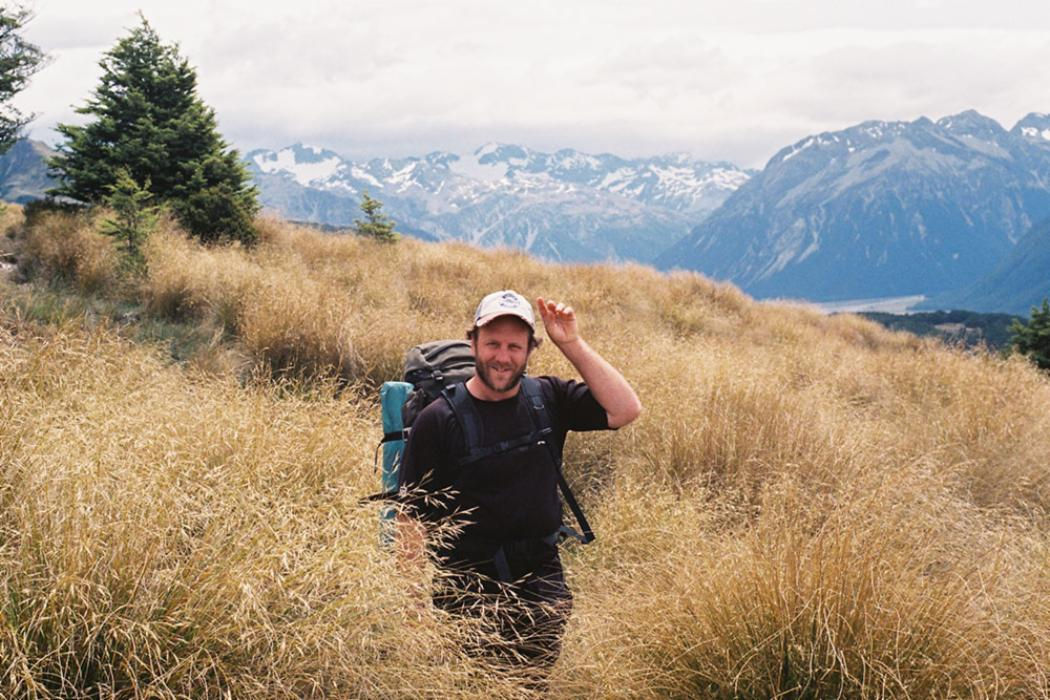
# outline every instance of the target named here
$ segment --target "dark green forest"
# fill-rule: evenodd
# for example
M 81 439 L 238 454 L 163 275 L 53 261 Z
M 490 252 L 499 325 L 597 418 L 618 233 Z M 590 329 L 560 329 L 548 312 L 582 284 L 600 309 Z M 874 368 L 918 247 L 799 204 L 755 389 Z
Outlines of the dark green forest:
M 961 344 L 968 348 L 983 345 L 996 350 L 1008 347 L 1011 339 L 1011 325 L 1014 320 L 1025 321 L 1023 317 L 1002 313 L 985 313 L 963 310 L 952 310 L 904 314 L 896 314 L 877 312 L 865 312 L 858 314 L 876 322 L 889 329 L 907 331 L 920 336 L 936 336 L 951 344 Z

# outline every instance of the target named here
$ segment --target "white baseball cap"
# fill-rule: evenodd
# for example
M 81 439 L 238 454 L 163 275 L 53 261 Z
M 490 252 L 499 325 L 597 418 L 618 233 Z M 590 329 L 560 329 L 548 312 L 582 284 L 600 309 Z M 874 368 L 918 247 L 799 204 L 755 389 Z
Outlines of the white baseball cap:
M 500 316 L 511 315 L 520 319 L 526 323 L 534 333 L 535 329 L 535 319 L 532 306 L 523 296 L 512 290 L 502 290 L 488 294 L 482 299 L 476 310 L 474 317 L 474 327 L 483 326 Z

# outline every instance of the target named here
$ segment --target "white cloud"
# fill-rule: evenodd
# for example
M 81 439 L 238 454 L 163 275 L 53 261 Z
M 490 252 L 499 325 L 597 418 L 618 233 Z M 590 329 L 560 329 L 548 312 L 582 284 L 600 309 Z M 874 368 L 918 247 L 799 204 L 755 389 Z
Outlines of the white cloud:
M 98 80 L 97 59 L 136 22 L 139 7 L 165 40 L 176 42 L 198 71 L 201 96 L 215 108 L 226 139 L 243 149 L 302 141 L 324 145 L 351 156 L 402 155 L 440 149 L 466 150 L 489 140 L 519 142 L 538 148 L 572 147 L 627 155 L 676 150 L 758 167 L 782 146 L 819 131 L 842 128 L 866 119 L 913 119 L 922 113 L 933 118 L 972 107 L 1009 125 L 1029 111 L 1050 111 L 1050 104 L 1037 102 L 1050 73 L 1050 16 L 1041 0 L 1002 0 L 994 9 L 973 0 L 887 0 L 874 12 L 871 4 L 829 0 L 655 1 L 644 4 L 619 0 L 500 2 L 493 0 L 355 0 L 306 0 L 297 4 L 241 0 L 112 0 L 88 4 L 78 0 L 39 0 L 29 36 L 55 57 L 16 104 L 40 114 L 34 132 L 44 134 L 53 123 L 75 119 L 69 106 L 83 104 Z

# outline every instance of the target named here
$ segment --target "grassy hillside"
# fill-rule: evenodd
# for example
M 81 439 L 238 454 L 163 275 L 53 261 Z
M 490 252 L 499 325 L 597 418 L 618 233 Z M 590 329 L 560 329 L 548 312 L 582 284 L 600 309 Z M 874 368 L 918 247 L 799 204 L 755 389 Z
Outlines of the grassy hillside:
M 516 253 L 404 240 L 392 246 L 265 221 L 257 249 L 199 247 L 166 225 L 151 239 L 145 280 L 124 277 L 108 242 L 89 218 L 45 216 L 28 229 L 9 211 L 0 245 L 20 266 L 0 286 L 0 687 L 4 697 L 525 697 L 528 690 L 459 654 L 455 639 L 477 632 L 416 603 L 413 581 L 378 542 L 377 509 L 358 500 L 378 487 L 372 459 L 380 428 L 374 388 L 399 373 L 404 349 L 426 339 L 461 336 L 479 297 L 504 286 L 573 303 L 586 338 L 629 377 L 647 408 L 642 418 L 622 432 L 570 437 L 565 466 L 598 534 L 597 543 L 563 550 L 577 604 L 551 685 L 554 697 L 1043 697 L 1050 693 L 1050 382 L 1022 360 L 958 351 L 857 318 L 754 303 L 734 288 L 687 274 L 664 276 L 640 266 L 553 266 Z M 571 369 L 549 343 L 534 356 L 533 373 L 571 374 Z

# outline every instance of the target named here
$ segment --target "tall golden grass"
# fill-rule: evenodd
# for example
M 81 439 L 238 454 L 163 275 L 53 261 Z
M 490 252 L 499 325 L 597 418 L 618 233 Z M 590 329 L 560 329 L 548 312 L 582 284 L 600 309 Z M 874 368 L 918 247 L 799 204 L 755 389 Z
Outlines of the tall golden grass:
M 34 226 L 27 230 L 20 247 L 24 252 L 20 259 L 20 266 L 24 275 L 40 277 L 72 284 L 82 294 L 92 294 L 112 286 L 118 280 L 119 257 L 110 240 L 96 229 L 101 216 L 82 213 L 55 213 L 44 217 Z
M 0 327 L 0 689 L 10 697 L 501 697 L 529 695 L 529 688 L 462 655 L 455 639 L 474 632 L 416 603 L 414 582 L 379 543 L 376 510 L 357 501 L 378 488 L 371 457 L 380 430 L 374 387 L 398 375 L 405 348 L 427 339 L 461 336 L 479 297 L 504 286 L 572 303 L 587 337 L 636 386 L 647 412 L 626 430 L 570 438 L 565 465 L 600 537 L 592 546 L 563 550 L 577 604 L 549 690 L 555 697 L 923 697 L 1036 698 L 1050 695 L 1050 381 L 1022 360 L 955 350 L 847 316 L 826 317 L 806 308 L 755 303 L 736 289 L 689 274 L 662 275 L 640 266 L 556 266 L 517 253 L 403 240 L 392 246 L 352 237 L 330 237 L 270 219 L 256 249 L 198 247 L 167 224 L 148 243 L 146 277 L 128 294 L 148 318 L 209 328 L 217 339 L 192 361 L 174 364 L 161 347 L 137 344 L 121 324 L 87 324 L 76 314 L 49 326 L 29 321 L 9 284 Z M 55 240 L 75 251 L 95 245 L 87 222 L 45 218 L 24 235 L 19 254 L 40 277 L 59 276 L 75 289 L 106 292 L 81 280 L 92 268 L 41 262 L 56 257 L 34 240 Z M 532 373 L 573 373 L 552 345 L 533 356 Z M 207 361 L 228 352 L 244 361 Z

